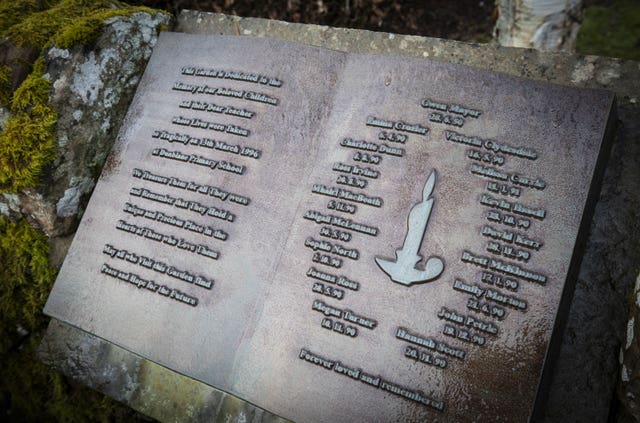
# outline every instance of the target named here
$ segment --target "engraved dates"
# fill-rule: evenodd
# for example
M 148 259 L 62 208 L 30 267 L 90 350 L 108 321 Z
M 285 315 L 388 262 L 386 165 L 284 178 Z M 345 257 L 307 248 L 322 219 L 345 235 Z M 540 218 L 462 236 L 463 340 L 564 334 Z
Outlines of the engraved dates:
M 505 309 L 492 303 L 480 301 L 475 298 L 469 298 L 466 305 L 468 309 L 485 315 L 489 317 L 494 318 L 501 320 L 505 317 L 506 313 Z
M 326 329 L 332 330 L 334 332 L 351 337 L 355 337 L 358 335 L 358 331 L 356 327 L 350 325 L 346 325 L 339 321 L 334 321 L 329 318 L 324 318 L 322 321 L 321 326 Z

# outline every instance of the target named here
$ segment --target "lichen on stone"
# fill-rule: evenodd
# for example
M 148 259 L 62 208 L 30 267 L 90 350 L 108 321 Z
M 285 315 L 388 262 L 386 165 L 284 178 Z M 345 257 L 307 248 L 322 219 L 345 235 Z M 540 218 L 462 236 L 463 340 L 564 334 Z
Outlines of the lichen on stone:
M 81 197 L 85 194 L 91 192 L 95 184 L 93 180 L 89 178 L 74 178 L 71 182 L 71 187 L 65 190 L 63 197 L 56 203 L 56 214 L 60 217 L 69 217 L 77 214 L 79 210 Z

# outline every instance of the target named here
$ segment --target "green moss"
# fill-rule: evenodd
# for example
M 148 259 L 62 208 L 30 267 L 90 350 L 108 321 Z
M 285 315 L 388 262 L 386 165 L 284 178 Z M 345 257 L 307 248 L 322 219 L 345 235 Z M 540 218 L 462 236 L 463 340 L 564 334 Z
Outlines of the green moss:
M 44 320 L 41 311 L 52 285 L 56 273 L 49 263 L 48 248 L 46 237 L 35 230 L 25 221 L 13 222 L 4 217 L 0 217 L 0 274 L 0 281 L 2 288 L 0 292 L 0 314 L 3 318 L 0 324 L 2 332 L 0 343 L 3 352 L 7 348 L 7 340 L 12 338 L 6 335 L 15 330 L 18 324 L 29 331 L 36 329 Z
M 118 16 L 128 16 L 134 13 L 143 12 L 153 13 L 154 11 L 145 7 L 129 7 L 125 9 L 114 9 L 98 10 L 91 14 L 75 20 L 57 33 L 55 37 L 55 44 L 61 48 L 69 48 L 76 44 L 88 44 L 98 37 L 102 29 L 104 21 L 110 18 Z
M 95 392 L 70 386 L 61 375 L 42 364 L 36 356 L 36 352 L 47 324 L 48 320 L 41 312 L 56 275 L 56 270 L 50 265 L 48 244 L 45 236 L 32 228 L 26 221 L 14 222 L 0 215 L 0 304 L 0 361 L 0 403 L 5 414 L 11 417 L 9 421 L 41 422 L 46 421 L 71 422 L 104 421 L 130 421 L 132 416 L 131 412 L 119 406 L 113 401 Z
M 14 43 L 21 47 L 30 46 L 43 50 L 60 30 L 73 23 L 76 19 L 87 16 L 98 9 L 109 8 L 113 2 L 102 0 L 91 1 L 77 0 L 62 0 L 51 7 L 35 13 L 30 14 L 23 19 L 6 30 L 5 35 L 9 37 Z
M 20 22 L 33 13 L 38 12 L 50 7 L 59 1 L 27 0 L 0 0 L 0 34 L 3 34 L 6 30 Z
M 11 75 L 12 71 L 10 67 L 6 65 L 0 65 L 0 107 L 8 107 L 11 99 L 12 94 L 11 89 Z
M 586 9 L 584 19 L 576 40 L 576 49 L 579 53 L 624 58 L 622 59 L 640 60 L 640 2 L 633 0 L 617 0 L 609 7 L 592 6 Z
M 44 166 L 53 161 L 55 150 L 55 126 L 57 119 L 56 111 L 49 105 L 50 82 L 43 77 L 44 71 L 44 61 L 41 57 L 34 65 L 34 70 L 16 91 L 13 96 L 11 103 L 11 115 L 3 131 L 0 135 L 0 189 L 11 192 L 15 192 L 38 184 L 40 173 Z
M 3 364 L 0 368 L 0 393 L 5 393 L 5 385 L 9 380 L 16 384 L 10 398 L 3 398 L 4 402 L 16 407 L 29 400 L 27 385 L 33 389 L 48 383 L 46 370 L 39 363 L 34 366 L 31 362 L 28 366 L 23 363 L 25 358 L 24 353 L 30 354 L 35 350 L 34 339 L 24 333 L 33 333 L 41 329 L 47 321 L 41 313 L 56 272 L 49 264 L 46 238 L 29 226 L 26 221 L 12 222 L 4 217 L 0 217 L 0 260 L 3 264 L 0 268 L 0 313 L 3 317 L 0 323 L 0 353 Z M 15 350 L 21 351 L 16 355 Z
M 72 423 L 126 421 L 131 421 L 134 413 L 124 408 L 110 399 L 88 389 L 71 386 L 62 375 L 50 369 L 37 358 L 36 353 L 43 331 L 39 331 L 30 335 L 21 345 L 21 350 L 19 354 L 10 354 L 3 358 L 3 366 L 0 372 L 0 397 L 13 419 L 8 421 L 33 422 L 67 422 Z
M 157 13 L 157 10 L 139 6 L 135 7 L 113 0 L 97 0 L 93 1 L 79 0 L 63 0 L 58 2 L 50 8 L 29 15 L 5 30 L 5 34 L 18 46 L 31 46 L 42 50 L 53 42 L 62 48 L 68 48 L 77 43 L 86 44 L 92 41 L 99 35 L 105 20 L 117 16 L 128 16 L 134 13 L 141 12 Z
M 0 397 L 5 408 L 10 410 L 20 406 L 27 406 L 23 402 L 29 401 L 29 389 L 48 385 L 47 372 L 41 364 L 25 363 L 25 353 L 31 355 L 35 348 L 35 340 L 25 333 L 34 333 L 44 327 L 46 321 L 41 311 L 55 276 L 55 271 L 49 264 L 46 238 L 29 226 L 26 221 L 12 222 L 0 215 L 0 287 L 0 313 L 3 317 L 0 321 L 0 354 L 3 364 L 0 368 Z M 9 383 L 15 384 L 10 391 L 6 388 Z M 7 392 L 11 392 L 11 396 L 7 398 Z

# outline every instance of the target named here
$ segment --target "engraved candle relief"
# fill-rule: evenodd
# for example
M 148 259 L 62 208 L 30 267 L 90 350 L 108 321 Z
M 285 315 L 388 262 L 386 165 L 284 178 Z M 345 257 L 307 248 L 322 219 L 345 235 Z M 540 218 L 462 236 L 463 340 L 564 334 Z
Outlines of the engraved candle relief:
M 426 182 L 423 190 L 422 201 L 413 206 L 409 214 L 407 233 L 402 248 L 396 250 L 396 260 L 394 261 L 378 257 L 375 260 L 379 267 L 395 282 L 408 286 L 419 283 L 427 282 L 435 279 L 443 272 L 444 264 L 440 258 L 430 257 L 423 268 L 417 265 L 423 258 L 419 253 L 420 248 L 424 237 L 434 201 L 431 195 L 434 189 L 436 180 L 436 171 L 433 170 Z

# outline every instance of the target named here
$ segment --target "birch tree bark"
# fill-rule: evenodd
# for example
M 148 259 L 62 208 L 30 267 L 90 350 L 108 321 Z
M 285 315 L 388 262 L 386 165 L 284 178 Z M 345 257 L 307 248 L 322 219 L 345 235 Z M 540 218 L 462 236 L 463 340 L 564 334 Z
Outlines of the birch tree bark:
M 575 47 L 575 41 L 582 17 L 583 0 L 496 0 L 498 8 L 499 16 L 494 29 L 494 38 L 501 46 L 532 48 L 548 51 L 573 51 Z

